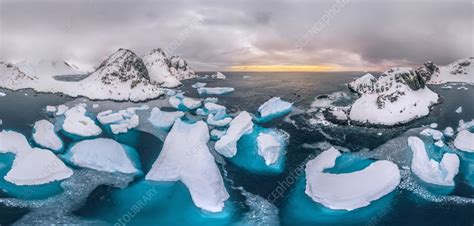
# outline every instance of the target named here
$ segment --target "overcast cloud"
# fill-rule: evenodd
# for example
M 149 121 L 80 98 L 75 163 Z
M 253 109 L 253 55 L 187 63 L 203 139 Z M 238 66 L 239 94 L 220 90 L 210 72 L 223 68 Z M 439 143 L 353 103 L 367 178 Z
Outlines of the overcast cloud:
M 349 69 L 382 69 L 389 66 L 419 64 L 430 59 L 439 64 L 446 64 L 460 58 L 473 56 L 473 4 L 471 0 L 433 1 L 429 0 L 413 1 L 403 0 L 397 1 L 365 0 L 313 1 L 295 0 L 249 1 L 198 0 L 190 1 L 60 0 L 0 0 L 0 61 L 13 61 L 25 59 L 66 59 L 96 65 L 118 48 L 128 48 L 142 55 L 157 47 L 168 49 L 168 55 L 179 55 L 188 60 L 195 70 L 223 70 L 232 65 L 316 65 L 334 65 Z M 337 4 L 337 12 L 328 13 Z

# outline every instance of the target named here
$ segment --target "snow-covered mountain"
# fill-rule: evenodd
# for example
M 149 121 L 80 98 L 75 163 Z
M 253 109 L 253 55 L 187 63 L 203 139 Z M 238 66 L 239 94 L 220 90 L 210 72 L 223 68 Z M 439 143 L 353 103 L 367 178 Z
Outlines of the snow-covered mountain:
M 125 100 L 138 101 L 155 98 L 163 94 L 158 83 L 151 82 L 145 65 L 141 59 L 136 54 L 129 50 L 119 49 L 105 60 L 97 69 L 86 78 L 77 82 L 73 82 L 61 81 L 54 79 L 53 75 L 77 73 L 71 66 L 65 63 L 56 64 L 45 63 L 41 66 L 36 68 L 28 64 L 22 64 L 16 65 L 5 63 L 0 63 L 0 86 L 9 89 L 15 90 L 27 88 L 31 88 L 39 92 L 63 93 L 72 97 L 83 96 L 93 99 Z
M 28 75 L 33 76 L 39 77 L 39 78 L 47 76 L 51 77 L 58 75 L 70 75 L 83 74 L 87 72 L 83 71 L 77 66 L 73 64 L 66 61 L 56 60 L 41 60 L 36 62 L 32 61 L 22 61 L 14 64 L 23 72 Z
M 185 60 L 178 56 L 171 56 L 173 57 L 169 58 L 170 64 L 170 70 L 174 77 L 175 77 L 180 80 L 190 79 L 198 77 L 197 76 L 194 71 L 193 71 Z
M 406 67 L 397 67 L 389 69 L 385 72 L 375 81 L 368 76 L 363 76 L 352 83 L 362 88 L 355 89 L 362 95 L 354 103 L 350 109 L 349 116 L 351 120 L 361 123 L 384 125 L 395 125 L 405 123 L 414 119 L 428 115 L 431 106 L 437 103 L 439 99 L 438 95 L 425 86 L 425 79 L 417 73 L 414 69 Z
M 435 71 L 427 83 L 430 84 L 440 84 L 452 82 L 458 82 L 465 83 L 474 84 L 474 57 L 469 57 L 471 58 L 466 58 L 458 60 L 448 65 L 439 67 L 439 69 Z
M 159 49 L 154 49 L 148 54 L 143 57 L 143 60 L 148 70 L 149 76 L 151 81 L 154 81 L 158 83 L 163 87 L 169 88 L 173 88 L 182 85 L 178 78 L 173 75 L 170 69 L 170 65 L 171 65 L 170 61 L 166 56 L 163 50 Z

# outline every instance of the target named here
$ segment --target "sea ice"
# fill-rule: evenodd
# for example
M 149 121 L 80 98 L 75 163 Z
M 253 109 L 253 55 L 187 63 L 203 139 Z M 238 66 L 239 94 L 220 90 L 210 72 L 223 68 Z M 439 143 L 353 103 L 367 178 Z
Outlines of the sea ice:
M 443 133 L 440 131 L 434 129 L 428 128 L 424 129 L 424 130 L 420 132 L 420 134 L 426 136 L 431 137 L 435 140 L 441 140 L 443 137 Z
M 58 107 L 57 105 L 57 110 L 56 115 L 59 116 L 64 114 L 64 113 L 70 108 L 65 105 L 59 105 Z
M 56 106 L 46 106 L 46 112 L 51 113 L 53 113 L 57 111 L 57 110 Z
M 306 165 L 305 174 L 306 172 L 306 188 L 305 193 L 315 201 L 329 208 L 334 209 L 354 210 L 368 205 L 373 201 L 381 198 L 394 190 L 400 182 L 400 173 L 397 165 L 389 161 L 383 160 L 375 161 L 362 170 L 349 173 L 334 174 L 330 173 L 325 173 L 324 170 L 334 167 L 337 159 L 341 154 L 338 150 L 331 148 L 319 154 L 315 159 L 309 161 Z
M 48 150 L 36 148 L 30 149 L 30 151 L 17 154 L 14 161 L 11 169 L 4 178 L 5 180 L 17 185 L 38 185 L 68 178 L 73 175 L 73 171 L 69 168 L 58 158 L 53 153 Z
M 225 111 L 220 111 L 220 112 L 213 114 L 209 114 L 206 121 L 209 125 L 216 126 L 220 127 L 228 125 L 232 120 L 232 118 L 230 117 L 226 117 Z
M 65 117 L 62 127 L 64 131 L 71 134 L 76 135 L 83 137 L 97 136 L 102 132 L 101 128 L 97 126 L 93 120 L 86 115 L 86 110 L 82 105 L 78 105 L 68 110 L 64 113 Z
M 215 103 L 210 102 L 206 102 L 204 105 L 204 106 L 209 112 L 210 113 L 214 114 L 219 112 L 220 111 L 224 111 L 224 112 L 226 111 L 226 107 Z
M 33 129 L 33 138 L 36 143 L 45 148 L 52 149 L 50 150 L 58 151 L 62 149 L 63 147 L 63 143 L 56 133 L 54 129 L 54 125 L 50 122 L 46 120 L 41 120 L 36 122 L 35 123 Z
M 266 165 L 270 165 L 276 162 L 280 156 L 281 150 L 281 144 L 275 135 L 268 133 L 260 133 L 257 138 L 258 150 L 258 154 L 264 158 Z
M 463 109 L 461 105 L 460 107 L 459 107 L 454 111 L 459 114 L 462 113 Z
M 452 127 L 446 127 L 444 131 L 443 132 L 444 135 L 448 137 L 450 137 L 454 136 L 454 131 Z
M 145 105 L 141 107 L 130 107 L 126 109 L 120 110 L 114 113 L 112 110 L 108 110 L 98 113 L 97 118 L 102 125 L 110 125 L 111 130 L 113 134 L 126 133 L 130 129 L 134 128 L 138 126 L 140 121 L 139 116 L 134 112 L 137 110 L 145 110 L 149 107 Z
M 201 101 L 180 95 L 177 95 L 170 97 L 168 101 L 173 108 L 184 110 L 191 110 L 196 109 L 201 106 Z
M 222 136 L 226 134 L 226 131 L 224 130 L 212 129 L 210 132 L 211 137 L 213 140 L 217 140 L 221 138 Z
M 237 141 L 245 134 L 251 133 L 253 129 L 253 124 L 252 119 L 249 113 L 245 111 L 243 111 L 236 117 L 231 121 L 228 129 L 225 135 L 220 138 L 215 144 L 215 148 L 217 152 L 218 152 L 224 156 L 230 158 L 234 156 L 237 152 Z
M 128 148 L 112 139 L 102 138 L 95 139 L 81 141 L 73 145 L 68 151 L 65 156 L 70 158 L 69 160 L 74 164 L 78 166 L 111 173 L 116 172 L 124 173 L 128 174 L 135 173 L 139 171 L 134 165 L 134 164 L 124 148 Z
M 209 139 L 208 127 L 202 120 L 192 124 L 185 123 L 178 118 L 166 138 L 161 153 L 146 176 L 146 180 L 163 181 L 176 181 L 181 180 L 187 187 L 196 206 L 207 211 L 214 212 L 219 212 L 223 210 L 225 201 L 230 197 L 226 190 L 222 177 L 215 161 L 207 146 Z
M 199 87 L 198 89 L 197 87 L 197 92 L 201 95 L 220 95 L 229 93 L 234 91 L 235 89 L 231 87 Z
M 260 106 L 258 109 L 260 116 L 263 121 L 268 121 L 270 120 L 286 114 L 290 112 L 292 108 L 292 103 L 286 102 L 288 101 L 284 101 L 279 97 L 273 97 Z
M 206 83 L 201 82 L 197 82 L 193 84 L 192 87 L 193 88 L 197 88 L 204 87 L 208 84 Z
M 454 145 L 457 149 L 468 152 L 474 153 L 474 133 L 472 133 L 467 130 L 462 130 L 457 134 L 455 139 L 454 141 Z
M 434 160 L 429 158 L 424 143 L 420 138 L 416 137 L 408 137 L 408 143 L 413 153 L 412 161 L 411 166 L 412 171 L 422 180 L 428 183 L 437 185 L 446 186 L 454 186 L 455 184 L 453 180 L 459 170 L 459 166 L 460 162 L 459 158 L 456 154 L 452 153 L 445 153 L 439 163 Z
M 163 111 L 156 107 L 154 107 L 151 112 L 150 116 L 147 120 L 154 125 L 154 126 L 165 130 L 169 130 L 176 120 L 182 118 L 185 114 L 184 112 L 180 111 L 173 112 L 169 112 Z
M 218 102 L 218 98 L 216 97 L 208 97 L 204 99 L 204 103 L 217 103 Z
M 438 124 L 436 123 L 431 123 L 430 126 L 433 130 L 434 129 L 438 127 Z
M 11 153 L 16 154 L 27 151 L 30 151 L 31 147 L 26 138 L 23 134 L 14 131 L 10 131 L 4 130 L 0 132 L 0 153 L 6 153 L 10 152 Z

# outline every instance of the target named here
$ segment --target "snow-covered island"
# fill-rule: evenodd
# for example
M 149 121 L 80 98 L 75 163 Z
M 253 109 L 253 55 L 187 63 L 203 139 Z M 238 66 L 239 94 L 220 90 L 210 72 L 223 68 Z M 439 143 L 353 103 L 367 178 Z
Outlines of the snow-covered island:
M 167 58 L 163 51 L 159 49 L 154 50 L 142 59 L 133 52 L 126 49 L 119 49 L 111 55 L 98 66 L 96 70 L 86 76 L 86 72 L 73 65 L 66 62 L 48 62 L 42 61 L 36 64 L 27 63 L 23 62 L 15 64 L 9 63 L 0 63 L 0 87 L 15 90 L 30 88 L 38 92 L 62 93 L 72 97 L 84 96 L 91 99 L 104 100 L 135 101 L 142 101 L 159 97 L 164 93 L 161 87 L 175 87 L 181 85 L 180 80 L 189 79 L 197 76 L 190 68 L 186 61 L 180 57 L 174 56 Z M 82 74 L 83 78 L 78 79 L 78 81 L 66 81 L 55 78 L 59 75 L 78 75 Z

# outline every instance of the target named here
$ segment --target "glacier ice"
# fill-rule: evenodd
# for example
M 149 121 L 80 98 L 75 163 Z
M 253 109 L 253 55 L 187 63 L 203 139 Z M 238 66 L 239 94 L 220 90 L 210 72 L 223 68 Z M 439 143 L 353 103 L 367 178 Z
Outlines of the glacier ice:
M 445 153 L 442 158 L 440 162 L 434 160 L 429 158 L 424 143 L 420 138 L 412 136 L 408 138 L 408 144 L 411 149 L 413 153 L 411 166 L 411 170 L 422 180 L 428 183 L 437 185 L 446 186 L 454 186 L 455 184 L 453 179 L 459 171 L 459 166 L 460 162 L 459 158 L 456 154 L 452 153 Z
M 114 140 L 105 138 L 96 138 L 96 139 L 80 141 L 76 143 L 63 155 L 65 159 L 78 166 L 111 173 L 116 172 L 131 174 L 139 173 L 139 169 L 137 169 L 136 163 L 133 162 L 129 153 L 132 148 L 121 144 Z
M 467 130 L 462 130 L 457 134 L 455 139 L 454 142 L 454 146 L 458 149 L 463 151 L 468 152 L 474 153 L 474 133 L 472 133 Z
M 50 122 L 46 120 L 42 120 L 35 122 L 33 129 L 33 138 L 36 143 L 45 148 L 51 149 L 51 150 L 55 151 L 59 151 L 63 149 L 63 143 L 61 139 L 59 138 L 54 129 L 54 125 Z
M 228 129 L 225 135 L 220 138 L 215 144 L 215 148 L 217 152 L 218 152 L 224 156 L 229 158 L 234 156 L 237 152 L 237 143 L 240 138 L 245 134 L 251 133 L 253 129 L 253 124 L 252 119 L 249 113 L 245 111 L 243 111 L 231 121 Z
M 320 154 L 315 158 L 307 162 L 305 170 L 306 176 L 306 188 L 305 193 L 315 201 L 329 208 L 334 209 L 352 210 L 367 206 L 373 201 L 381 198 L 394 190 L 400 182 L 400 173 L 396 164 L 386 160 L 375 161 L 365 168 L 361 170 L 349 173 L 332 174 L 323 171 L 336 166 L 336 159 L 342 154 L 334 148 L 330 148 Z
M 209 140 L 209 134 L 207 125 L 202 120 L 191 124 L 184 122 L 178 118 L 167 136 L 162 150 L 158 158 L 153 165 L 152 168 L 146 176 L 146 180 L 161 181 L 182 181 L 187 187 L 196 206 L 207 211 L 214 212 L 219 212 L 223 210 L 225 201 L 230 197 L 224 185 L 222 177 L 214 159 L 208 148 L 207 143 Z
M 163 111 L 156 107 L 154 107 L 151 112 L 150 116 L 147 120 L 155 126 L 155 127 L 160 128 L 165 130 L 169 130 L 172 126 L 176 120 L 182 118 L 185 114 L 184 112 L 180 111 L 171 112 Z
M 292 107 L 292 103 L 286 102 L 288 101 L 284 101 L 279 97 L 273 97 L 261 105 L 258 109 L 260 116 L 260 120 L 265 122 L 278 117 L 282 116 L 291 112 Z
M 101 128 L 97 126 L 93 120 L 86 115 L 86 110 L 83 105 L 78 105 L 68 110 L 64 113 L 65 117 L 62 128 L 65 132 L 82 137 L 88 137 L 100 135 L 102 131 Z

